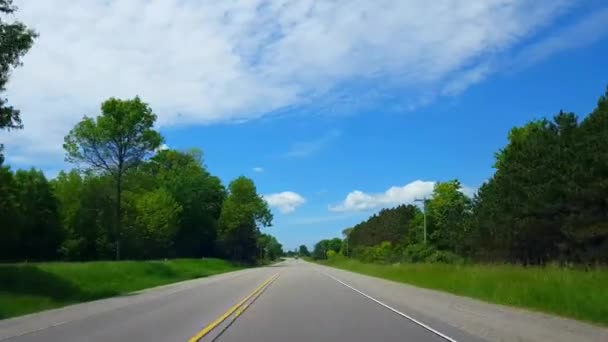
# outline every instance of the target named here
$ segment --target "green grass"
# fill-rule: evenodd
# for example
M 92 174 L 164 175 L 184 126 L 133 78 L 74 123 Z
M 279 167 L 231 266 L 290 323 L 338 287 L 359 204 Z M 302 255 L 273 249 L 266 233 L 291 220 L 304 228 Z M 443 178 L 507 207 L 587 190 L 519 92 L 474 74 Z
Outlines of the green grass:
M 147 288 L 190 279 L 198 278 L 240 269 L 242 267 L 219 259 L 180 259 L 165 261 L 133 261 L 66 263 L 59 262 L 20 264 L 0 264 L 0 319 L 63 306 L 70 304 L 124 294 Z
M 439 290 L 455 294 L 479 299 L 489 302 L 526 308 L 605 325 L 608 325 L 608 268 L 598 268 L 590 271 L 560 268 L 556 266 L 540 267 L 525 267 L 513 265 L 458 265 L 436 264 L 410 264 L 388 265 L 366 264 L 353 260 L 339 259 L 322 262 L 322 264 L 360 273 L 426 288 Z

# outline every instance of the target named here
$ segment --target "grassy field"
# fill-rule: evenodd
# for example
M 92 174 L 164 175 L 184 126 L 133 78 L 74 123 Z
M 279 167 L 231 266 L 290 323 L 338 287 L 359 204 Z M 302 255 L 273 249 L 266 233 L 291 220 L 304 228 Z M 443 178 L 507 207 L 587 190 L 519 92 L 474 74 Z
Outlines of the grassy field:
M 56 263 L 0 264 L 0 319 L 67 305 L 75 303 L 119 295 L 155 286 L 236 270 L 241 267 L 219 259 L 181 259 L 165 261 L 130 261 L 110 262 Z
M 323 262 L 322 264 L 360 273 L 423 287 L 475 298 L 490 302 L 527 308 L 604 325 L 608 325 L 608 269 L 604 268 L 589 271 L 559 268 L 560 267 L 526 267 L 510 265 L 467 265 L 421 264 L 381 265 L 363 263 L 348 259 L 337 259 Z

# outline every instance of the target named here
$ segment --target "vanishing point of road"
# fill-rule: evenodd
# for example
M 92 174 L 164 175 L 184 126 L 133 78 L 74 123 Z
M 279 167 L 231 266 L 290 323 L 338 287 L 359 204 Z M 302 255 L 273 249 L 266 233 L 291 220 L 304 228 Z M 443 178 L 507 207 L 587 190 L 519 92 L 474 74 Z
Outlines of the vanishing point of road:
M 29 342 L 35 341 L 56 342 L 88 341 L 93 342 L 136 341 L 156 342 L 235 341 L 285 342 L 290 341 L 401 341 L 439 342 L 452 341 L 608 341 L 608 330 L 572 320 L 501 306 L 352 273 L 297 260 L 292 259 L 275 265 L 244 270 L 160 287 L 128 295 L 91 302 L 0 321 L 0 341 Z

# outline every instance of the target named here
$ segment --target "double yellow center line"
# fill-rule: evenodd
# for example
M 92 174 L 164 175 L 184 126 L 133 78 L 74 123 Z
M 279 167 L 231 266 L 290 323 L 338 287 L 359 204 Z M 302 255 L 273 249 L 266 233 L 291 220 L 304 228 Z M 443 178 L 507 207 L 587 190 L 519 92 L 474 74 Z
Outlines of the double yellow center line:
M 268 286 L 278 278 L 279 274 L 277 273 L 268 279 L 238 303 L 232 307 L 214 321 L 205 327 L 195 335 L 188 340 L 188 342 L 197 342 L 210 333 L 214 329 L 222 323 L 227 319 L 235 313 L 235 319 L 242 314 L 246 310 L 250 303 L 254 301 Z

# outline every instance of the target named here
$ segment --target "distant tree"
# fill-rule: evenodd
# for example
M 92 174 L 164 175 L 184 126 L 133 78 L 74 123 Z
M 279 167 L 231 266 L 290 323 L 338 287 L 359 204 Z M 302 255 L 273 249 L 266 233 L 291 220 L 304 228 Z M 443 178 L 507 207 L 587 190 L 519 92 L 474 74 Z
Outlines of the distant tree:
M 306 245 L 300 245 L 298 250 L 298 254 L 301 256 L 307 257 L 310 256 L 310 253 Z
M 339 253 L 340 249 L 341 251 L 342 244 L 342 240 L 339 238 L 334 238 L 330 240 L 329 241 L 327 245 L 329 251 L 330 250 L 336 252 L 334 253 Z
M 462 187 L 458 179 L 446 182 L 439 182 L 435 184 L 433 194 L 426 204 L 428 223 L 427 231 L 429 242 L 439 249 L 451 251 L 457 253 L 464 253 L 467 245 L 468 227 L 471 211 L 471 201 L 462 191 Z
M 123 178 L 126 172 L 138 165 L 158 148 L 162 142 L 162 137 L 153 127 L 156 117 L 149 106 L 137 97 L 132 100 L 122 100 L 111 98 L 103 103 L 101 107 L 101 114 L 95 119 L 86 117 L 73 128 L 65 138 L 64 148 L 66 152 L 66 160 L 78 164 L 83 164 L 90 170 L 98 172 L 106 172 L 114 178 L 116 199 L 115 210 L 116 223 L 113 235 L 116 246 L 116 258 L 120 258 L 119 251 L 121 233 L 121 201 Z
M 19 237 L 19 257 L 26 259 L 43 260 L 55 258 L 59 247 L 63 238 L 58 210 L 58 202 L 52 191 L 51 186 L 42 172 L 34 169 L 26 171 L 18 170 L 15 174 L 14 179 L 17 192 L 16 200 L 19 205 L 16 214 Z
M 228 187 L 228 196 L 224 202 L 221 214 L 219 220 L 219 242 L 224 254 L 231 259 L 251 262 L 255 260 L 257 252 L 257 239 L 260 233 L 258 228 L 262 226 L 266 227 L 271 225 L 272 221 L 272 215 L 267 204 L 257 192 L 255 185 L 251 179 L 244 177 L 239 177 L 230 183 Z
M 12 69 L 21 65 L 21 59 L 32 46 L 37 34 L 22 23 L 18 21 L 9 22 L 0 17 L 0 94 L 5 91 L 10 75 Z M 7 104 L 7 98 L 0 98 L 0 129 L 19 129 L 23 127 L 19 110 L 12 107 Z M 0 0 L 0 14 L 5 15 L 13 15 L 17 8 L 13 4 L 13 0 Z M 2 153 L 3 147 L 0 143 L 0 166 L 4 159 Z
M 258 238 L 258 249 L 260 252 L 260 259 L 267 259 L 272 261 L 277 259 L 283 255 L 283 251 L 282 246 L 275 237 L 269 234 L 260 234 Z
M 7 167 L 0 166 L 0 260 L 7 260 L 14 259 L 19 249 L 20 228 L 18 222 L 18 210 L 20 205 L 19 200 L 17 186 L 15 183 L 13 172 Z

